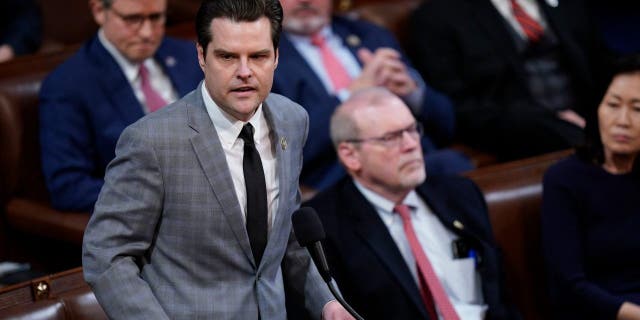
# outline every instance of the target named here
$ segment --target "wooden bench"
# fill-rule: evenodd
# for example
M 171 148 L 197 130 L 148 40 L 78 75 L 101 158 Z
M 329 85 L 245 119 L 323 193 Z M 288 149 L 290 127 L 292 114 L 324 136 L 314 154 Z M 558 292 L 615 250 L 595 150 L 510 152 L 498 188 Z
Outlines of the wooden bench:
M 95 320 L 108 319 L 95 297 L 89 286 L 84 281 L 81 267 L 70 270 L 0 289 L 0 319 L 41 320 L 59 320 L 70 319 L 79 320 L 86 319 Z

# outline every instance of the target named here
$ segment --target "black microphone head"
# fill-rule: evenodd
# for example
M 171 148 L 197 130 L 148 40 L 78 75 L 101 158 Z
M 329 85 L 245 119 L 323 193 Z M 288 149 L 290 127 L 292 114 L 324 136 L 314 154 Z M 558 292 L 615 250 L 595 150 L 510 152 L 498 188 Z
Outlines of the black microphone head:
M 324 240 L 325 234 L 322 224 L 315 210 L 310 207 L 301 207 L 293 213 L 292 220 L 294 232 L 299 244 L 304 247 L 319 241 Z

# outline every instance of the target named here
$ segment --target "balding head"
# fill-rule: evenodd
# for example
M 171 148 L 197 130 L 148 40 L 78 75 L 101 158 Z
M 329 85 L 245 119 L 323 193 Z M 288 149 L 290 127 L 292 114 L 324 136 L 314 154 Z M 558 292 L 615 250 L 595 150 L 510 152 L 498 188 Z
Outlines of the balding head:
M 347 100 L 336 108 L 332 116 L 330 123 L 330 134 L 334 147 L 337 148 L 340 142 L 342 142 L 359 137 L 360 133 L 360 129 L 358 123 L 356 114 L 358 110 L 365 108 L 377 108 L 391 104 L 405 104 L 402 100 L 388 90 L 382 87 L 372 87 L 357 91 Z
M 332 117 L 330 127 L 330 134 L 340 160 L 349 174 L 357 181 L 369 189 L 394 202 L 401 199 L 418 185 L 424 181 L 425 177 L 424 161 L 420 144 L 421 126 L 417 123 L 410 110 L 402 100 L 386 89 L 376 87 L 362 90 L 355 93 L 346 101 L 337 108 Z

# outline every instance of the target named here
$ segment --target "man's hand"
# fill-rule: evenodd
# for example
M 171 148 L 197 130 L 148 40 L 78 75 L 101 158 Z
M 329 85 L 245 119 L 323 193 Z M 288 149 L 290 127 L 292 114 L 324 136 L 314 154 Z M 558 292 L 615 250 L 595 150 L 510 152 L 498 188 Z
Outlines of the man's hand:
M 14 52 L 12 47 L 8 45 L 0 45 L 0 62 L 4 62 L 10 60 L 14 57 Z
M 398 96 L 405 96 L 417 89 L 417 85 L 408 73 L 405 65 L 401 59 L 400 53 L 390 48 L 380 48 L 373 52 L 365 48 L 358 50 L 358 57 L 363 65 L 362 73 L 355 79 L 354 79 L 349 87 L 349 91 L 353 92 L 360 89 L 376 86 L 381 86 L 385 87 Z
M 616 320 L 635 320 L 640 319 L 640 306 L 636 304 L 629 302 L 624 302 L 618 312 Z
M 322 320 L 355 320 L 341 304 L 335 300 L 332 300 L 325 305 L 322 312 Z
M 558 117 L 563 120 L 571 123 L 583 129 L 585 128 L 586 122 L 584 118 L 572 110 L 570 109 L 566 109 L 568 110 L 559 111 L 557 114 Z

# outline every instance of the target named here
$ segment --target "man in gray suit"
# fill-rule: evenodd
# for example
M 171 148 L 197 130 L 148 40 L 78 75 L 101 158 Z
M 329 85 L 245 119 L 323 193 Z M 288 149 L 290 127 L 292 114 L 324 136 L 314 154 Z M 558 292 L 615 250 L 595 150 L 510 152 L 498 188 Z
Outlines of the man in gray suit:
M 217 0 L 203 2 L 196 17 L 198 59 L 206 78 L 197 89 L 171 105 L 147 116 L 125 129 L 116 147 L 116 158 L 109 164 L 104 185 L 85 233 L 83 248 L 83 262 L 85 277 L 106 313 L 113 319 L 286 319 L 284 283 L 296 293 L 302 295 L 309 313 L 328 319 L 353 319 L 331 296 L 303 248 L 298 246 L 291 230 L 291 213 L 299 206 L 298 178 L 302 164 L 301 153 L 308 127 L 308 116 L 300 106 L 281 96 L 269 93 L 278 59 L 277 50 L 282 18 L 282 8 L 277 0 Z M 247 165 L 254 165 L 257 160 L 259 169 L 249 172 Z M 259 171 L 263 182 L 257 184 L 255 171 Z M 256 201 L 256 194 L 263 195 L 264 202 Z

